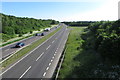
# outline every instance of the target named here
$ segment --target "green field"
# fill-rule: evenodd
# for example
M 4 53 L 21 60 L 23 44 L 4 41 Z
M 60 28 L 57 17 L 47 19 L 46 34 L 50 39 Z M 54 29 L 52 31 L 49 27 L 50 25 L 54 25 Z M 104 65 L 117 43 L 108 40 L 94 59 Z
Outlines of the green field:
M 26 47 L 22 49 L 15 54 L 11 57 L 9 58 L 1 64 L 2 66 L 2 68 L 4 68 L 13 63 L 17 60 L 21 58 L 23 56 L 28 53 L 32 50 L 38 46 L 43 42 L 49 38 L 62 28 L 62 26 L 60 27 L 54 31 L 49 34 L 45 36 L 41 39 L 37 41 Z

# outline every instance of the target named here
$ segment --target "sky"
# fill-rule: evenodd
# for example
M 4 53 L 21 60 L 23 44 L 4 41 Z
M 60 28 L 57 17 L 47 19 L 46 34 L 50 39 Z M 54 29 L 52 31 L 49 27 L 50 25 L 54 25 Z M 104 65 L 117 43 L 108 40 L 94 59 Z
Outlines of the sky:
M 26 17 L 40 19 L 52 19 L 60 21 L 95 21 L 108 20 L 112 21 L 113 20 L 117 20 L 118 18 L 118 4 L 119 0 L 76 0 L 72 1 L 64 0 L 57 1 L 53 0 L 33 0 L 35 1 L 29 0 L 3 0 L 2 3 L 2 10 L 1 12 L 8 15 L 12 15 L 20 17 Z

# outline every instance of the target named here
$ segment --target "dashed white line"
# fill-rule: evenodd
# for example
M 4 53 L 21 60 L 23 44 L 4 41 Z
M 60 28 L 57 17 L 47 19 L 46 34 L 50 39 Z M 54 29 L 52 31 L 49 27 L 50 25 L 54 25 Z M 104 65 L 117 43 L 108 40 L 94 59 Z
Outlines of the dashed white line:
M 40 58 L 44 53 L 44 52 L 36 59 L 37 62 Z
M 55 53 L 54 56 L 56 55 Z
M 51 62 L 53 61 L 52 59 Z
M 46 49 L 46 50 L 50 48 L 51 45 L 49 45 Z
M 54 55 L 52 58 L 54 59 Z
M 56 51 L 57 53 L 57 48 Z
M 21 77 L 17 80 L 19 80 L 30 70 L 31 66 L 20 76 Z
M 43 76 L 47 75 L 46 74 L 46 72 L 44 72 Z
M 34 51 L 44 44 L 45 43 L 54 36 L 58 33 L 61 31 L 59 31 L 57 32 L 45 41 L 37 47 L 30 52 L 19 60 L 7 69 L 3 72 L 0 74 L 0 76 L 7 72 L 9 70 L 21 61 L 29 55 Z M 2 60 L 0 63 L 3 62 Z
M 45 69 L 48 70 L 50 68 L 48 67 Z
M 52 63 L 49 63 L 49 67 L 51 64 Z
M 55 53 L 57 53 L 56 51 Z
M 53 44 L 55 41 L 52 41 Z

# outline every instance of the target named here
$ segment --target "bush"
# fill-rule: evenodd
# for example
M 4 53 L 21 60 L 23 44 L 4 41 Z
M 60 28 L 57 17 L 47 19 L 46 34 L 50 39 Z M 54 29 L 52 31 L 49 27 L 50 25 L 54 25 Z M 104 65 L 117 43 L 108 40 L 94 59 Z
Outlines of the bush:
M 83 47 L 87 49 L 91 47 L 92 48 L 98 53 L 99 53 L 104 60 L 107 60 L 108 58 L 109 61 L 119 63 L 120 59 L 119 60 L 120 54 L 120 45 L 119 47 L 120 43 L 120 22 L 119 20 L 117 21 L 114 22 L 114 21 L 109 22 L 111 21 L 105 21 L 97 22 L 93 24 L 90 25 L 87 30 L 87 33 L 82 35 L 83 40 L 85 40 Z
M 23 35 L 24 34 L 19 34 L 19 37 L 22 37 Z

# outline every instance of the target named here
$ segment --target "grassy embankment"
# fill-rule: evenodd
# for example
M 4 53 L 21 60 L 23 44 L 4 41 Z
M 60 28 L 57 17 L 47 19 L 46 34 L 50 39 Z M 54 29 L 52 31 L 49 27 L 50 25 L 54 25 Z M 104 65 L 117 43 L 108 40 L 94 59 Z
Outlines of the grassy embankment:
M 37 41 L 26 47 L 22 49 L 15 54 L 11 57 L 5 61 L 1 64 L 2 66 L 2 68 L 4 68 L 13 63 L 17 60 L 19 59 L 27 53 L 28 53 L 32 50 L 38 46 L 43 42 L 49 38 L 62 28 L 63 27 L 59 27 L 59 28 L 49 34 L 45 36 L 41 39 Z
M 84 32 L 85 27 L 73 27 L 71 31 L 67 42 L 66 44 L 67 50 L 66 48 L 65 58 L 62 65 L 58 78 L 61 78 L 59 79 L 64 78 L 85 78 L 86 76 L 89 77 L 93 77 L 92 74 L 93 73 L 90 73 L 92 69 L 94 69 L 96 65 L 99 61 L 98 62 L 97 57 L 94 56 L 96 56 L 93 51 L 89 50 L 84 50 L 82 47 L 82 43 L 85 41 L 80 38 L 81 34 L 85 33 Z M 89 73 L 91 74 L 88 74 Z

